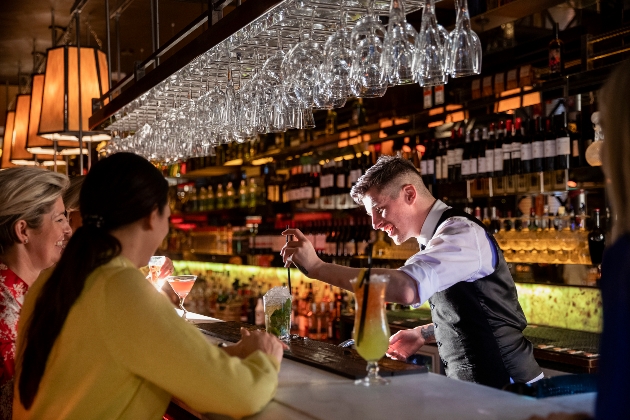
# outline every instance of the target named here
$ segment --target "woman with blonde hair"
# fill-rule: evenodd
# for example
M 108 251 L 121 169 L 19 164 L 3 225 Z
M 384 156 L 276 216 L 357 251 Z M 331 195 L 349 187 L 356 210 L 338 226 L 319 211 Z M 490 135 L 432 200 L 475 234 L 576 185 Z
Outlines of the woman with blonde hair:
M 69 184 L 66 176 L 39 168 L 17 167 L 0 171 L 0 365 L 0 419 L 11 418 L 11 409 L 17 325 L 25 293 L 38 277 L 41 272 L 55 264 L 60 258 L 66 242 L 71 232 L 65 216 L 65 208 L 61 197 Z

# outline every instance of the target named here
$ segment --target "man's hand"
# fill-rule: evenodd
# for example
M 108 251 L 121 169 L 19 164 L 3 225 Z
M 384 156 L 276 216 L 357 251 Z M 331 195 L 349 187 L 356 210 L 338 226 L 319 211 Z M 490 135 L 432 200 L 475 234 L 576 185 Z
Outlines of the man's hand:
M 251 331 L 241 327 L 241 340 L 232 346 L 225 347 L 224 349 L 229 355 L 244 359 L 257 350 L 261 350 L 262 352 L 274 357 L 281 363 L 283 356 L 283 351 L 288 348 L 286 344 L 282 342 L 276 337 L 261 330 Z
M 285 267 L 290 267 L 294 263 L 305 268 L 310 278 L 314 278 L 314 274 L 318 266 L 323 263 L 317 255 L 313 246 L 299 229 L 288 229 L 281 233 L 285 236 L 290 235 L 294 235 L 294 239 L 284 245 L 281 251 Z
M 388 356 L 395 360 L 405 361 L 410 356 L 414 354 L 426 343 L 435 341 L 433 324 L 429 324 L 408 330 L 402 330 L 395 334 L 390 338 L 389 347 L 387 353 Z

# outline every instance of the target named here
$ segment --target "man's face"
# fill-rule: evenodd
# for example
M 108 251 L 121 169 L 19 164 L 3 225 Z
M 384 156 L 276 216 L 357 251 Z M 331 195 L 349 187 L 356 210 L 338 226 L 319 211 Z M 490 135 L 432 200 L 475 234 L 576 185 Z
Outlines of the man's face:
M 365 195 L 362 201 L 368 215 L 370 215 L 372 220 L 372 225 L 375 230 L 381 230 L 387 233 L 389 237 L 395 242 L 398 246 L 413 236 L 413 207 L 404 189 L 406 187 L 401 187 L 396 198 L 392 198 L 391 190 L 385 189 L 379 193 L 375 188 L 371 188 Z

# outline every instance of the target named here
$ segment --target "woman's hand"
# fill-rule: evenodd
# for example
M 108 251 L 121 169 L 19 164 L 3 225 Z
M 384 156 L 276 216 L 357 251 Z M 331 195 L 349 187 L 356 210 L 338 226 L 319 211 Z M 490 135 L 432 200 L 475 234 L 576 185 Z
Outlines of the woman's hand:
M 165 260 L 163 264 L 160 269 L 159 279 L 164 279 L 169 276 L 173 274 L 174 268 L 173 263 L 171 259 L 165 256 Z
M 264 353 L 274 357 L 280 365 L 283 357 L 283 350 L 288 349 L 287 345 L 282 342 L 276 337 L 261 330 L 250 331 L 244 328 L 241 328 L 241 340 L 232 346 L 225 347 L 224 350 L 230 355 L 244 359 L 257 350 L 260 350 Z

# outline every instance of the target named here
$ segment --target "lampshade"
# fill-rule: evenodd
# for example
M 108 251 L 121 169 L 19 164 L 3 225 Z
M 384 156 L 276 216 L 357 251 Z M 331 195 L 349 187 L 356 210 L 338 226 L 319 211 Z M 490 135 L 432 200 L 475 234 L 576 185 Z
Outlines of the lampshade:
M 79 136 L 79 111 L 78 46 L 60 46 L 48 50 L 47 55 L 39 129 L 38 134 L 43 137 L 52 140 L 72 140 L 77 141 Z M 87 47 L 82 47 L 80 52 L 81 92 L 81 107 L 82 115 L 83 141 L 96 141 L 109 140 L 110 136 L 104 132 L 89 131 L 89 118 L 92 114 L 92 99 L 99 98 L 109 90 L 107 61 L 104 53 L 95 48 Z
M 32 78 L 31 98 L 28 128 L 28 134 L 26 146 L 26 150 L 31 153 L 39 155 L 51 155 L 55 153 L 55 149 L 53 141 L 38 135 L 40 118 L 41 114 L 45 74 L 34 74 Z M 81 152 L 77 146 L 76 141 L 57 141 L 57 153 L 63 155 L 77 155 Z
M 28 122 L 30 110 L 30 95 L 21 94 L 16 96 L 16 104 L 14 125 L 13 132 L 13 139 L 10 158 L 11 162 L 16 165 L 36 165 L 35 156 L 26 150 L 26 142 L 28 135 Z
M 4 131 L 3 146 L 2 155 L 0 163 L 0 168 L 4 169 L 16 166 L 15 164 L 11 163 L 10 159 L 11 155 L 11 149 L 13 137 L 13 132 L 15 115 L 15 111 L 9 111 L 6 116 L 5 133 Z

